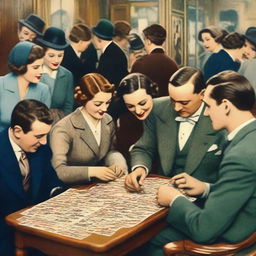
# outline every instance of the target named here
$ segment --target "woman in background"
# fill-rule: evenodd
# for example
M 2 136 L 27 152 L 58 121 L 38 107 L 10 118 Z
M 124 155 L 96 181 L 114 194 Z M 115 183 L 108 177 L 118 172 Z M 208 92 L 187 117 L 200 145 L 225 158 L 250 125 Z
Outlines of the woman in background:
M 141 121 L 146 119 L 150 113 L 153 107 L 153 97 L 157 96 L 158 90 L 158 85 L 145 75 L 140 73 L 132 73 L 123 78 L 119 85 L 117 93 L 120 98 L 123 99 L 123 102 L 129 111 L 130 112 L 122 114 L 118 120 L 117 141 L 117 147 L 120 152 L 124 154 L 127 160 L 129 159 L 129 150 L 132 145 L 140 138 L 143 132 L 143 123 Z
M 115 140 L 116 140 L 114 123 L 112 119 L 106 112 L 111 100 L 114 90 L 114 85 L 110 84 L 108 80 L 101 75 L 96 73 L 89 73 L 81 78 L 80 85 L 76 89 L 75 97 L 77 104 L 81 106 L 72 113 L 61 120 L 52 128 L 50 139 L 50 143 L 53 153 L 52 163 L 60 179 L 67 184 L 80 184 L 88 182 L 93 178 L 97 178 L 104 181 L 109 181 L 120 177 L 127 172 L 126 162 L 122 154 L 115 150 Z
M 51 97 L 49 89 L 47 85 L 39 82 L 42 75 L 42 71 L 43 59 L 45 52 L 43 48 L 31 42 L 23 41 L 25 42 L 20 42 L 15 45 L 10 52 L 8 58 L 8 65 L 11 72 L 4 76 L 0 76 L 0 132 L 6 128 L 10 125 L 11 114 L 14 107 L 20 100 L 27 99 L 33 99 L 38 100 L 44 103 L 49 107 L 51 102 Z
M 74 101 L 73 96 L 74 92 L 73 81 L 73 76 L 71 72 L 65 68 L 60 65 L 62 61 L 64 56 L 64 49 L 68 47 L 69 44 L 66 42 L 65 37 L 64 31 L 56 27 L 49 27 L 45 32 L 42 38 L 37 39 L 38 44 L 45 48 L 46 52 L 44 57 L 43 72 L 42 76 L 41 81 L 49 86 L 50 91 L 51 95 L 51 105 L 50 107 L 54 117 L 55 122 L 60 119 L 64 116 L 72 112 L 74 107 Z
M 221 43 L 223 39 L 228 33 L 227 31 L 214 26 L 209 26 L 199 31 L 198 38 L 198 40 L 201 41 L 205 50 L 199 57 L 199 65 L 198 69 L 203 70 L 205 64 L 208 59 L 212 54 L 212 53 L 216 53 L 220 51 L 223 47 L 222 47 Z
M 223 47 L 219 52 L 215 53 L 212 54 L 209 58 L 204 67 L 204 77 L 206 82 L 211 76 L 212 76 L 220 72 L 227 70 L 232 70 L 237 72 L 240 66 L 240 62 L 244 60 L 243 59 L 246 49 L 246 41 L 243 35 L 240 34 L 236 32 L 234 32 L 229 34 L 223 39 L 221 43 Z

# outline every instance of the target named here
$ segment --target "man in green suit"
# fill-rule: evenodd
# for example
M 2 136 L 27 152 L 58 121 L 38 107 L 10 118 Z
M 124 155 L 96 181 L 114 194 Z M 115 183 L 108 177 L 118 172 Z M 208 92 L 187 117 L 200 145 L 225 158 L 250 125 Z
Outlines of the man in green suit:
M 207 107 L 205 114 L 210 116 L 214 130 L 226 129 L 228 133 L 227 139 L 229 143 L 225 150 L 220 166 L 218 179 L 216 183 L 210 185 L 196 179 L 185 173 L 176 175 L 172 179 L 174 185 L 183 190 L 189 195 L 202 197 L 206 197 L 205 206 L 201 208 L 192 203 L 175 188 L 168 185 L 160 186 L 157 197 L 159 204 L 165 206 L 170 206 L 169 213 L 167 217 L 167 222 L 171 225 L 161 232 L 149 242 L 148 252 L 142 255 L 158 256 L 163 255 L 162 246 L 168 242 L 186 239 L 190 239 L 196 242 L 209 244 L 220 242 L 237 243 L 245 239 L 256 231 L 256 186 L 256 149 L 255 145 L 256 135 L 256 120 L 252 114 L 251 111 L 255 103 L 255 94 L 253 89 L 247 79 L 235 72 L 231 71 L 225 71 L 210 78 L 207 82 L 208 86 L 205 93 L 204 100 Z
M 215 182 L 217 177 L 217 172 L 222 155 L 221 145 L 224 140 L 222 132 L 217 132 L 212 129 L 210 118 L 203 115 L 205 105 L 202 103 L 203 93 L 205 86 L 204 80 L 201 72 L 193 67 L 183 67 L 174 73 L 169 82 L 169 91 L 170 97 L 162 97 L 154 100 L 154 106 L 152 111 L 144 124 L 144 132 L 142 136 L 134 146 L 131 152 L 131 160 L 132 172 L 126 177 L 125 186 L 130 190 L 140 190 L 146 176 L 151 168 L 152 162 L 159 156 L 159 165 L 158 174 L 166 176 L 172 176 L 185 171 L 195 177 L 207 182 Z

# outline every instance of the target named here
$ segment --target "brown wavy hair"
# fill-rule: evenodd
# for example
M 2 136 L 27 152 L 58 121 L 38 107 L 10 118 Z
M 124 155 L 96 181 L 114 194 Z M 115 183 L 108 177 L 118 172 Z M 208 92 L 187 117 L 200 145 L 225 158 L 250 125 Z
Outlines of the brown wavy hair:
M 87 102 L 94 98 L 95 95 L 99 92 L 114 93 L 114 88 L 115 90 L 114 84 L 110 84 L 110 83 L 105 77 L 100 74 L 96 73 L 90 73 L 83 76 L 80 81 L 80 85 L 75 88 L 75 93 L 74 97 L 76 101 L 77 104 L 81 106 L 85 105 Z

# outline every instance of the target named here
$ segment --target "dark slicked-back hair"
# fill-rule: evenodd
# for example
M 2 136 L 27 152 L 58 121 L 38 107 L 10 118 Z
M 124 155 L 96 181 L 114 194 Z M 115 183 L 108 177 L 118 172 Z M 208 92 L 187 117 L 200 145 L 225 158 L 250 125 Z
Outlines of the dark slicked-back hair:
M 161 25 L 157 24 L 152 24 L 143 30 L 143 33 L 146 39 L 148 39 L 153 43 L 156 45 L 162 45 L 166 39 L 166 30 Z
M 229 100 L 234 106 L 240 110 L 244 110 L 249 111 L 253 109 L 255 102 L 255 93 L 253 88 L 248 80 L 243 76 L 236 72 L 232 71 L 224 71 L 212 77 L 207 81 L 207 85 L 212 85 L 214 86 L 209 96 L 216 101 L 217 105 L 221 104 L 224 98 L 225 99 Z
M 126 94 L 130 94 L 140 89 L 145 89 L 147 93 L 153 97 L 156 97 L 158 93 L 158 85 L 151 80 L 150 78 L 143 74 L 139 73 L 132 73 L 123 78 L 119 85 L 117 92 L 117 93 L 118 96 L 122 96 Z
M 53 118 L 48 107 L 43 103 L 39 101 L 31 99 L 27 100 L 23 100 L 18 103 L 14 108 L 12 112 L 11 119 L 11 128 L 13 128 L 17 125 L 19 125 L 22 129 L 24 133 L 28 133 L 31 129 L 32 124 L 37 120 L 46 124 L 51 125 L 53 122 Z
M 201 71 L 193 67 L 188 66 L 181 68 L 174 73 L 171 77 L 168 83 L 176 87 L 181 86 L 188 82 L 191 79 L 192 82 L 194 86 L 194 93 L 198 94 L 199 93 L 204 89 L 205 89 L 205 85 L 204 78 Z
M 244 36 L 236 32 L 232 32 L 225 36 L 221 42 L 222 46 L 226 49 L 238 49 L 242 48 L 245 44 L 245 40 L 246 41 Z
M 73 42 L 77 43 L 81 40 L 82 41 L 87 41 L 91 40 L 92 35 L 91 31 L 89 27 L 82 23 L 80 23 L 75 25 L 74 25 L 70 32 L 69 37 L 69 39 Z

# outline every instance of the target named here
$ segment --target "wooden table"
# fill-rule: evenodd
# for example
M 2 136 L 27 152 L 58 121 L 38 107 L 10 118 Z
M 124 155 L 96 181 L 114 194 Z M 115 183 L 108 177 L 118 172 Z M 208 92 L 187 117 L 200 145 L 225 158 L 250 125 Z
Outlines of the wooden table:
M 131 228 L 121 228 L 111 236 L 104 236 L 93 234 L 82 240 L 66 237 L 26 226 L 20 225 L 17 220 L 21 215 L 22 210 L 6 216 L 6 220 L 8 224 L 15 228 L 16 256 L 27 256 L 26 248 L 30 247 L 41 250 L 43 252 L 49 255 L 56 256 L 94 256 L 98 255 L 105 256 L 119 256 L 126 255 L 127 253 L 149 241 L 152 237 L 161 231 L 166 225 L 165 218 L 169 209 L 163 209 L 148 218 L 139 224 Z

